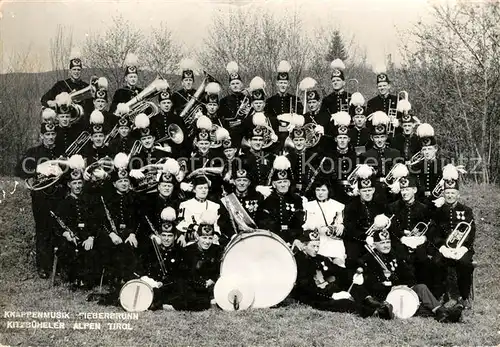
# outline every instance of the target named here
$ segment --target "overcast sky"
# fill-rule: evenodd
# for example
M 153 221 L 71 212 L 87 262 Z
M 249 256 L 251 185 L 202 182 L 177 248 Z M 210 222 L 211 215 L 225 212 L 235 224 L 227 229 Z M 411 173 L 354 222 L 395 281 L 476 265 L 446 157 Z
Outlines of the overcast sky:
M 146 33 L 150 27 L 162 21 L 166 23 L 177 39 L 184 43 L 188 49 L 202 43 L 204 35 L 214 14 L 226 11 L 232 6 L 252 6 L 256 3 L 277 15 L 291 9 L 299 9 L 306 26 L 311 30 L 318 26 L 334 25 L 347 35 L 354 35 L 357 45 L 366 49 L 369 62 L 374 63 L 387 54 L 392 54 L 396 61 L 399 39 L 398 31 L 404 31 L 420 20 L 428 21 L 429 5 L 425 0 L 273 0 L 266 1 L 258 0 L 133 0 L 18 0 L 10 1 L 0 0 L 0 38 L 4 67 L 14 52 L 19 51 L 24 52 L 29 46 L 34 56 L 39 57 L 42 70 L 50 70 L 49 49 L 50 38 L 54 37 L 58 24 L 73 28 L 73 37 L 76 42 L 84 42 L 86 34 L 106 28 L 111 17 L 120 14 Z

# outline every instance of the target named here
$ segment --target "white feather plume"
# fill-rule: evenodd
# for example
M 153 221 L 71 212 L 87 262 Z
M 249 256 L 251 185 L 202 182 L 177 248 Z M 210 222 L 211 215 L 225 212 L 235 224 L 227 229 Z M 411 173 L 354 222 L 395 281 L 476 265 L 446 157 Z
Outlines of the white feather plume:
M 176 159 L 168 158 L 164 164 L 163 163 L 162 170 L 163 172 L 167 172 L 173 175 L 177 175 L 180 170 L 180 166 Z
M 351 117 L 349 113 L 344 111 L 340 111 L 332 115 L 331 120 L 335 121 L 334 122 L 334 125 L 338 126 L 342 125 L 347 126 L 349 125 L 351 121 Z
M 134 121 L 136 128 L 141 129 L 143 129 L 149 127 L 150 123 L 149 117 L 145 114 L 143 113 L 141 113 L 136 116 Z
M 457 180 L 459 176 L 459 172 L 457 168 L 452 164 L 447 164 L 443 169 L 443 179 L 448 180 L 452 179 L 453 180 Z
M 211 120 L 206 116 L 205 115 L 201 115 L 197 120 L 196 125 L 198 129 L 200 129 L 211 130 L 213 125 Z
M 360 164 L 356 174 L 357 177 L 362 179 L 366 179 L 370 178 L 373 174 L 373 170 L 369 165 L 365 164 Z
M 167 207 L 162 210 L 160 217 L 162 221 L 174 221 L 176 218 L 176 214 L 175 210 L 171 207 Z
M 385 64 L 383 63 L 378 63 L 373 66 L 373 72 L 378 75 L 378 74 L 385 73 L 387 72 L 387 68 Z
M 196 66 L 196 63 L 193 59 L 189 58 L 183 58 L 180 62 L 179 64 L 181 71 L 191 70 L 194 71 Z
M 390 120 L 388 116 L 385 112 L 381 111 L 377 111 L 373 113 L 372 120 L 372 124 L 373 126 L 382 125 L 386 125 L 388 124 Z
M 310 77 L 305 77 L 299 84 L 299 88 L 301 91 L 305 91 L 316 87 L 317 83 L 318 82 L 314 79 Z
M 361 93 L 360 92 L 356 92 L 352 94 L 350 102 L 350 105 L 359 106 L 363 106 L 365 103 L 365 99 Z
M 71 169 L 76 169 L 83 170 L 85 167 L 85 162 L 82 156 L 78 154 L 74 154 L 76 155 L 71 156 L 68 161 L 68 164 Z
M 91 113 L 89 121 L 91 125 L 92 124 L 103 124 L 104 122 L 104 116 L 101 111 L 97 110 L 95 110 Z
M 286 170 L 290 168 L 291 166 L 291 164 L 289 160 L 286 156 L 281 155 L 276 157 L 273 163 L 273 168 L 276 170 Z
M 434 129 L 433 128 L 430 124 L 426 123 L 423 123 L 419 125 L 416 131 L 416 133 L 418 137 L 431 137 L 435 135 Z
M 291 70 L 291 66 L 289 62 L 285 60 L 281 60 L 283 61 L 280 61 L 277 68 L 277 72 L 282 73 L 287 73 Z
M 305 121 L 305 120 L 304 116 L 298 114 L 294 114 L 291 119 L 291 120 L 290 124 L 294 125 L 296 127 L 301 127 L 304 125 Z
M 277 116 L 277 119 L 280 121 L 290 123 L 292 120 L 293 114 L 289 113 L 285 113 Z
M 397 104 L 397 111 L 402 112 L 407 112 L 411 110 L 411 105 L 409 101 L 405 99 L 401 99 Z
M 56 117 L 56 113 L 53 109 L 49 108 L 45 108 L 42 112 L 42 118 L 44 122 L 48 122 L 53 121 Z
M 343 71 L 344 71 L 346 67 L 345 66 L 344 62 L 340 59 L 335 59 L 330 63 L 330 67 L 333 71 L 333 69 L 337 69 Z
M 117 113 L 120 115 L 128 114 L 130 111 L 130 107 L 125 103 L 118 103 L 116 110 L 116 114 Z
M 208 209 L 204 211 L 203 211 L 200 217 L 199 221 L 200 223 L 198 224 L 213 225 L 217 222 L 218 216 L 217 210 L 213 209 Z
M 126 168 L 126 167 L 128 164 L 128 155 L 122 152 L 116 154 L 113 161 L 115 167 L 119 169 L 122 168 L 120 169 Z
M 395 178 L 399 178 L 407 176 L 409 173 L 409 171 L 405 164 L 400 163 L 396 163 L 394 167 L 393 168 L 393 175 Z
M 209 82 L 205 88 L 205 92 L 208 94 L 214 94 L 219 95 L 221 90 L 221 86 L 218 83 L 214 82 Z
M 230 139 L 230 135 L 228 130 L 222 127 L 217 129 L 215 134 L 216 138 L 217 141 L 221 141 L 223 140 Z
M 97 81 L 97 85 L 98 89 L 103 89 L 107 90 L 108 88 L 108 80 L 104 77 L 99 77 Z
M 376 230 L 381 230 L 385 228 L 389 225 L 389 218 L 383 214 L 381 214 L 376 216 L 375 215 L 374 222 L 375 223 L 373 223 Z
M 252 119 L 252 123 L 255 125 L 253 126 L 266 126 L 267 124 L 267 120 L 265 114 L 262 112 L 257 112 L 253 115 Z
M 239 69 L 237 62 L 233 61 L 232 61 L 228 63 L 226 67 L 226 71 L 231 75 L 232 74 L 238 73 Z
M 137 66 L 138 64 L 138 56 L 134 53 L 128 53 L 126 56 L 125 60 L 124 62 L 125 66 Z
M 73 47 L 71 50 L 69 58 L 70 60 L 77 59 L 81 59 L 81 52 L 79 48 L 77 47 Z
M 255 76 L 251 81 L 249 85 L 249 88 L 250 92 L 255 90 L 264 89 L 265 89 L 266 84 L 264 80 L 260 77 L 259 76 Z
M 72 103 L 71 98 L 71 97 L 68 92 L 64 92 L 59 94 L 58 94 L 55 99 L 56 104 L 59 106 L 65 105 L 68 106 Z

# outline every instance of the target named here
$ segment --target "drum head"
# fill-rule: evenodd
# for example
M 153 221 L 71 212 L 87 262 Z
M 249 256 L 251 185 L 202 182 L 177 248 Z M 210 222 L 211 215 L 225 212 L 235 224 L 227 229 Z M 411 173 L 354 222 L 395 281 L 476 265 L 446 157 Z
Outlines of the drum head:
M 120 304 L 126 311 L 131 312 L 142 312 L 148 310 L 153 300 L 153 289 L 146 283 L 140 280 L 131 280 L 124 285 L 121 290 L 120 295 Z
M 420 302 L 418 296 L 411 288 L 404 286 L 395 286 L 387 296 L 386 301 L 390 303 L 393 307 L 393 312 L 396 317 L 402 319 L 406 319 L 411 317 L 415 314 L 418 309 Z
M 286 298 L 293 288 L 297 275 L 297 268 L 294 256 L 283 240 L 276 235 L 270 232 L 256 232 L 249 234 L 243 234 L 236 237 L 226 249 L 221 266 L 221 276 L 242 276 L 246 278 L 254 289 L 255 297 L 252 308 L 267 308 L 278 304 Z
M 224 311 L 244 310 L 250 308 L 255 299 L 254 291 L 250 283 L 242 277 L 234 276 L 227 276 L 219 278 L 214 287 L 214 295 L 217 303 Z

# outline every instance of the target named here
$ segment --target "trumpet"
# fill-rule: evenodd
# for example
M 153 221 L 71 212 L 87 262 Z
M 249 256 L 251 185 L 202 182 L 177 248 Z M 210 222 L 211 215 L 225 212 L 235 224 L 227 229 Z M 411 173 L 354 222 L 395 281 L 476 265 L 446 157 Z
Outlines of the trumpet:
M 420 162 L 424 160 L 424 156 L 421 150 L 419 151 L 413 155 L 408 163 L 409 166 L 415 165 Z
M 245 119 L 248 117 L 252 110 L 251 104 L 250 95 L 249 91 L 246 89 L 242 92 L 245 96 L 240 105 L 235 115 L 235 118 L 241 120 Z
M 473 219 L 468 223 L 464 221 L 458 223 L 452 232 L 446 240 L 446 247 L 454 249 L 458 249 L 462 247 L 470 232 L 472 228 Z
M 436 185 L 433 190 L 431 194 L 436 198 L 437 198 L 441 197 L 444 191 L 444 180 L 442 177 L 439 182 Z
M 110 142 L 116 137 L 119 131 L 119 126 L 117 123 L 113 128 L 106 136 L 104 140 L 104 142 L 103 146 L 109 146 Z
M 391 186 L 396 183 L 400 180 L 400 177 L 394 177 L 394 172 L 400 167 L 405 165 L 401 163 L 396 163 L 385 177 L 385 181 L 386 185 Z
M 375 227 L 375 221 L 366 232 L 366 236 L 373 236 L 373 235 L 377 229 L 376 225 Z M 394 213 L 389 219 L 389 220 L 388 224 L 384 227 L 382 228 L 385 230 L 389 229 L 391 225 L 392 221 L 393 216 L 394 218 Z
M 64 155 L 67 159 L 68 158 L 75 154 L 78 154 L 88 142 L 90 140 L 91 136 L 89 132 L 87 131 L 82 131 L 78 137 L 71 143 L 65 151 Z

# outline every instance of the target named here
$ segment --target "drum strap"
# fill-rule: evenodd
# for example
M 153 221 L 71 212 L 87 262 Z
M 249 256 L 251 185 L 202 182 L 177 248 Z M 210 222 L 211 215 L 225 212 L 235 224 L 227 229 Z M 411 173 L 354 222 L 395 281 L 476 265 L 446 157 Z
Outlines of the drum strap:
M 317 202 L 319 209 L 320 207 L 320 210 L 322 214 L 323 218 L 325 222 L 325 226 L 327 226 L 330 224 L 327 221 L 326 217 L 322 208 L 318 200 L 315 201 Z
M 246 227 L 249 227 L 254 229 L 257 228 L 256 224 L 244 208 L 234 193 L 232 193 L 220 199 L 238 226 L 242 224 Z

